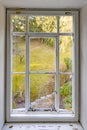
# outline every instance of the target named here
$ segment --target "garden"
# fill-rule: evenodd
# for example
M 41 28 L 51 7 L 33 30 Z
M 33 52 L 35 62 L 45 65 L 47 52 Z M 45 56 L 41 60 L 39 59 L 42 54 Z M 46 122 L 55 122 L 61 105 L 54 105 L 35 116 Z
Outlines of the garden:
M 25 101 L 26 81 L 26 37 L 22 35 L 23 36 L 13 36 L 12 51 L 12 72 L 17 72 L 17 74 L 15 73 L 12 74 L 12 109 L 23 108 L 25 107 Z M 29 70 L 31 72 L 55 72 L 56 70 L 56 56 L 55 52 L 56 48 L 56 43 L 55 38 L 51 37 L 44 38 L 40 37 L 39 38 L 33 37 L 35 38 L 30 38 L 29 45 L 29 50 L 30 48 L 29 55 L 29 63 L 30 61 Z M 30 96 L 30 102 L 32 107 L 43 108 L 54 108 L 55 106 L 55 85 L 56 75 L 54 74 L 42 74 L 44 73 L 38 74 L 33 73 L 29 75 L 29 82 L 30 86 L 29 90 Z M 72 72 L 72 45 L 73 41 L 71 36 L 64 35 L 63 37 L 62 34 L 59 38 L 59 72 Z M 59 95 L 60 109 L 72 110 L 72 75 L 62 73 L 64 74 L 59 74 Z M 29 18 L 29 32 L 46 32 L 56 33 L 57 31 L 57 26 L 56 17 L 54 16 L 32 16 L 30 17 Z M 15 15 L 17 16 L 12 16 L 12 21 L 13 25 L 12 26 L 13 32 L 25 32 L 26 28 L 25 24 L 26 20 L 25 16 L 19 16 Z M 60 16 L 59 21 L 59 31 L 65 33 L 72 32 L 72 16 Z

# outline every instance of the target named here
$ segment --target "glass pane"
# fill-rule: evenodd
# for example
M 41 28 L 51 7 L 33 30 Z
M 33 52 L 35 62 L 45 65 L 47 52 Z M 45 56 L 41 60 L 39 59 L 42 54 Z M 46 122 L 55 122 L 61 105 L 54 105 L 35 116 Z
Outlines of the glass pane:
M 25 95 L 26 81 L 25 75 L 23 74 L 19 75 L 21 74 L 13 74 L 12 77 L 12 109 L 23 108 L 25 108 Z
M 55 16 L 30 16 L 29 19 L 29 32 L 57 32 L 57 20 Z
M 30 96 L 31 108 L 54 108 L 55 106 L 54 107 L 55 101 L 55 97 L 54 93 L 55 87 L 55 75 L 51 74 L 53 75 L 45 74 L 31 74 L 30 77 Z
M 11 18 L 12 27 L 12 31 L 15 32 L 25 32 L 26 28 L 26 17 L 25 16 L 13 15 Z
M 59 19 L 59 31 L 62 32 L 66 33 L 74 31 L 73 30 L 73 16 L 60 16 Z
M 52 71 L 50 72 L 55 71 L 55 39 L 53 38 L 33 38 L 31 39 L 30 40 L 30 71 Z
M 59 108 L 62 109 L 68 110 L 71 111 L 72 109 L 72 75 L 60 75 L 59 79 L 60 81 L 60 95 L 59 93 L 60 99 L 60 104 Z
M 72 41 L 73 43 L 72 39 L 73 40 L 72 36 L 60 36 L 59 43 L 59 68 L 60 72 L 72 72 Z
M 12 71 L 17 72 L 21 72 L 25 71 L 25 67 L 26 55 L 26 45 L 25 36 L 13 36 L 12 50 Z

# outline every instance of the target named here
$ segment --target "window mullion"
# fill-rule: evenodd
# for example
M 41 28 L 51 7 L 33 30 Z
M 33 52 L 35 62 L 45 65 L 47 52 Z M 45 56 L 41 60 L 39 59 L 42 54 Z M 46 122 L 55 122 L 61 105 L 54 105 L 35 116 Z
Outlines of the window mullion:
M 56 37 L 57 35 L 57 33 L 46 33 L 42 32 L 44 33 L 40 32 L 29 32 L 29 36 L 32 37 Z
M 13 40 L 13 36 L 12 35 L 10 41 L 11 39 L 11 46 L 10 50 L 11 48 L 10 52 L 11 56 L 10 63 L 11 61 L 10 68 L 11 66 L 10 74 L 11 83 L 10 81 L 11 88 L 10 93 L 11 93 L 10 104 L 11 112 L 12 110 L 12 76 L 14 75 L 11 74 L 12 72 L 12 58 L 13 52 L 12 54 L 13 43 L 12 45 Z
M 25 107 L 27 113 L 29 106 L 29 38 L 27 34 L 26 37 L 26 89 L 25 102 Z M 26 35 L 28 32 L 28 15 L 26 18 Z
M 11 95 L 10 102 L 10 106 L 12 112 L 12 95 L 13 97 L 12 92 L 12 75 L 13 77 L 12 72 L 13 72 L 12 69 L 12 63 L 13 65 L 12 61 L 13 63 L 12 59 L 13 55 L 12 49 L 13 51 L 13 43 L 12 45 L 13 41 L 13 35 L 11 35 L 12 31 L 12 21 L 11 23 L 12 18 L 10 16 L 10 29 L 11 27 L 10 34 L 10 43 L 11 41 L 10 53 L 11 57 L 10 58 L 10 64 L 11 62 L 10 67 L 11 70 L 10 71 L 10 75 L 11 83 L 10 81 L 11 88 L 10 93 L 11 93 L 10 97 Z
M 55 107 L 58 112 L 59 110 L 59 15 L 57 18 L 57 33 L 58 35 L 56 39 L 56 87 L 55 90 L 56 88 L 55 99 Z
M 72 32 L 70 33 L 59 33 L 59 36 L 74 36 L 74 33 Z
M 76 87 L 75 80 L 75 72 L 76 74 L 75 67 L 75 63 L 76 59 L 75 54 L 76 56 L 75 52 L 76 54 L 75 50 L 76 46 L 75 45 L 75 16 L 73 16 L 73 33 L 74 31 L 73 41 L 72 46 L 73 44 L 72 49 L 72 62 L 73 66 L 72 67 L 72 71 L 74 74 L 72 76 L 72 111 L 75 112 L 75 100 L 76 102 L 75 96 L 76 98 L 75 91 L 75 85 Z

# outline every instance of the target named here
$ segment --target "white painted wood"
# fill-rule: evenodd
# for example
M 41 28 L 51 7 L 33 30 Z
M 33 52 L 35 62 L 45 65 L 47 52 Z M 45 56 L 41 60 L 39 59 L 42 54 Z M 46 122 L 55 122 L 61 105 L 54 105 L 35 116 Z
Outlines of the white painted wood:
M 26 74 L 26 72 L 11 72 L 11 74 Z
M 28 74 L 56 74 L 56 72 L 43 72 L 35 71 L 37 72 L 31 71 L 33 72 L 28 72 Z M 67 74 L 71 75 L 75 73 L 69 72 L 58 72 L 58 74 L 66 74 L 67 76 Z M 11 72 L 11 74 L 26 74 L 26 72 Z
M 73 48 L 73 57 L 74 57 L 73 61 L 74 65 L 73 70 L 74 75 L 73 80 L 73 84 L 74 90 L 73 88 L 74 91 L 73 96 L 74 100 L 73 98 L 74 101 L 73 108 L 76 118 L 76 120 L 78 120 L 79 112 L 78 108 L 79 110 L 79 89 L 80 91 L 79 82 L 79 65 L 80 67 L 79 62 L 79 58 L 80 60 L 79 55 L 79 41 L 80 43 L 79 38 L 79 26 L 80 22 L 79 24 L 79 17 L 77 12 L 74 16 L 74 40 L 73 45 L 74 43 Z M 76 106 L 77 104 L 77 108 Z
M 29 57 L 29 38 L 27 34 L 26 36 L 26 90 L 25 101 L 25 105 L 26 113 L 28 111 L 29 107 L 30 99 L 29 86 L 29 60 L 30 62 Z M 28 32 L 28 17 L 26 15 L 26 35 Z
M 60 103 L 59 96 L 59 16 L 57 16 L 57 33 L 58 37 L 56 37 L 56 47 L 55 45 L 56 49 L 55 47 L 56 56 L 55 61 L 56 59 L 56 79 L 55 86 L 56 84 L 55 89 L 55 93 L 56 91 L 55 96 L 55 107 L 58 112 L 59 112 L 59 107 Z
M 56 37 L 60 35 L 61 36 L 73 36 L 75 34 L 73 33 L 46 33 L 38 32 L 40 33 L 36 32 L 12 32 L 11 35 L 13 36 L 17 36 L 26 35 L 26 34 L 31 37 L 41 37 L 39 36 L 44 37 Z
M 22 15 L 20 14 L 26 15 L 30 15 L 43 16 L 41 15 L 46 16 L 44 15 L 48 16 L 52 15 L 50 16 L 62 16 L 60 15 L 65 16 L 66 14 L 64 13 L 69 12 L 72 14 L 70 15 L 75 15 L 77 11 L 78 12 L 80 10 L 67 9 L 69 10 L 65 9 L 67 10 L 63 9 L 65 10 L 61 9 L 63 10 L 57 10 L 53 9 L 55 10 L 49 9 L 51 10 L 42 9 L 44 10 L 36 9 L 37 10 L 33 9 L 22 9 L 18 8 L 19 10 L 19 14 L 17 15 Z M 17 9 L 8 9 L 7 8 L 8 12 L 9 15 L 13 14 L 17 14 Z
M 11 13 L 15 13 L 15 11 L 8 11 L 7 14 L 8 19 L 7 23 L 7 42 L 8 44 L 7 48 L 7 52 L 10 52 L 10 53 L 7 53 L 7 59 L 8 57 L 7 66 L 7 120 L 10 121 L 53 121 L 51 120 L 60 121 L 77 121 L 78 119 L 78 60 L 76 60 L 78 57 L 78 39 L 77 41 L 78 35 L 77 21 L 78 17 L 78 11 L 74 12 L 72 10 L 71 15 L 72 13 L 75 17 L 76 22 L 75 24 L 75 28 L 76 30 L 74 32 L 75 35 L 74 35 L 71 33 L 66 34 L 66 35 L 72 35 L 75 36 L 75 43 L 76 43 L 74 47 L 75 52 L 74 57 L 74 63 L 73 63 L 75 67 L 73 72 L 59 72 L 59 28 L 57 28 L 57 33 L 32 33 L 28 32 L 28 11 L 25 11 L 21 14 L 24 14 L 26 12 L 27 21 L 26 22 L 26 30 L 25 34 L 19 33 L 15 33 L 10 32 L 9 28 L 11 24 L 10 23 L 10 15 Z M 33 116 L 31 116 L 31 113 L 33 112 L 26 113 L 29 115 L 23 114 L 24 115 L 13 114 L 11 115 L 11 81 L 11 75 L 10 77 L 11 71 L 11 59 L 10 55 L 11 55 L 11 48 L 10 43 L 11 45 L 10 37 L 12 34 L 17 35 L 26 35 L 26 70 L 25 74 L 27 75 L 26 78 L 26 111 L 28 110 L 30 102 L 29 95 L 30 95 L 29 86 L 29 76 L 32 72 L 29 71 L 29 58 L 30 60 L 29 49 L 30 48 L 29 45 L 30 39 L 28 38 L 35 37 L 52 37 L 56 38 L 56 72 L 53 73 L 57 74 L 56 75 L 56 89 L 55 87 L 56 95 L 56 100 L 55 105 L 58 111 L 59 105 L 59 90 L 58 92 L 59 86 L 59 82 L 58 80 L 59 74 L 73 74 L 75 79 L 74 82 L 73 86 L 75 95 L 74 98 L 73 103 L 75 107 L 74 112 L 68 115 L 68 111 L 64 116 L 64 111 L 62 114 L 62 111 L 59 111 L 59 114 L 58 112 L 53 115 L 53 112 L 50 113 L 50 114 L 43 112 L 45 113 L 41 115 L 40 113 L 36 112 L 33 113 Z M 63 15 L 65 14 L 65 11 L 57 12 L 55 15 Z M 33 73 L 39 74 L 43 73 L 41 72 L 35 72 Z M 44 72 L 46 74 L 48 74 L 50 73 L 49 72 Z M 42 11 L 42 14 L 43 14 L 46 15 L 46 11 L 45 14 Z M 58 23 L 57 23 L 59 27 L 59 21 L 57 20 Z M 21 72 L 22 75 L 25 72 Z M 50 15 L 50 13 L 52 12 L 47 12 Z M 65 35 L 64 33 L 60 35 Z M 14 73 L 18 73 L 16 72 L 11 72 Z M 54 11 L 53 13 L 52 15 L 54 15 Z M 54 72 L 51 72 L 50 74 L 51 74 Z M 49 118 L 53 117 L 52 118 L 52 119 Z M 35 13 L 34 11 L 33 13 Z
M 60 36 L 73 36 L 75 34 L 73 33 L 59 33 Z
M 11 123 L 13 124 L 9 123 L 11 124 L 5 124 L 5 125 L 2 130 L 11 130 L 9 129 L 16 130 L 83 130 L 83 129 L 79 123 L 50 123 L 52 124 L 48 123 L 37 123 L 39 124 L 35 123 L 29 123 L 31 124 L 25 123 L 27 124 L 21 123 L 17 124 Z
M 8 36 L 7 41 L 8 44 L 7 49 L 7 54 L 6 54 L 8 58 L 7 63 L 6 70 L 7 70 L 6 72 L 6 76 L 8 76 L 6 84 L 7 84 L 6 91 L 7 92 L 6 99 L 9 99 L 9 100 L 6 100 L 6 111 L 7 115 L 6 113 L 6 119 L 9 119 L 10 115 L 10 108 L 11 110 L 10 105 L 10 99 L 11 99 L 10 94 L 10 86 L 11 88 L 10 79 L 11 79 L 10 76 L 10 68 L 11 70 L 10 64 L 10 60 L 11 62 L 10 57 L 10 43 L 11 45 L 10 38 L 10 32 L 9 31 L 11 30 L 7 30 L 7 38 Z M 10 29 L 10 16 L 8 16 L 7 24 Z M 9 53 L 8 54 L 8 52 L 9 52 Z M 10 85 L 9 86 L 9 84 L 10 84 Z
M 8 117 L 8 122 L 21 122 L 19 121 L 26 122 L 69 122 L 67 121 L 71 122 L 75 122 L 76 120 L 76 119 L 75 115 L 70 113 L 71 114 L 66 113 L 68 114 L 58 114 L 55 112 L 40 113 L 39 111 L 39 113 L 37 112 L 38 113 L 34 112 L 36 113 L 30 112 L 29 114 L 29 112 L 25 114 L 21 113 L 20 115 L 20 113 L 18 114 L 14 113 L 16 114 L 11 114 L 9 118 Z

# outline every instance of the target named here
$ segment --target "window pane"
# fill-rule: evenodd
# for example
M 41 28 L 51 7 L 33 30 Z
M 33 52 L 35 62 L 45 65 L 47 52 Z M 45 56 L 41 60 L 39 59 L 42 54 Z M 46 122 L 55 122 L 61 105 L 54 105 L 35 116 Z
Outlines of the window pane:
M 25 71 L 25 67 L 26 55 L 26 45 L 25 36 L 13 36 L 12 50 L 12 71 L 18 72 L 22 72 Z
M 59 31 L 62 32 L 66 33 L 74 31 L 73 30 L 73 16 L 60 16 L 59 19 Z
M 60 100 L 60 104 L 59 108 L 62 109 L 68 110 L 72 110 L 72 75 L 61 75 L 59 76 L 60 86 L 60 93 L 59 91 L 60 95 L 59 93 Z
M 73 40 L 72 36 L 60 36 L 59 41 L 59 68 L 60 72 L 72 72 L 72 41 L 73 43 L 72 39 Z
M 26 17 L 24 16 L 14 15 L 11 17 L 11 21 L 12 25 L 11 31 L 16 32 L 25 32 L 26 28 Z
M 13 74 L 12 77 L 12 109 L 23 108 L 25 108 L 25 95 L 26 81 L 25 76 L 23 73 L 22 75 L 18 74 Z
M 57 32 L 57 20 L 55 16 L 30 16 L 29 19 L 29 32 Z
M 43 74 L 31 74 L 30 77 L 30 97 L 31 107 L 34 108 L 54 108 L 55 100 L 54 89 L 55 91 L 55 75 Z
M 52 71 L 50 72 L 55 71 L 55 39 L 53 38 L 33 38 L 31 39 L 30 40 L 30 71 L 49 71 L 47 72 Z

